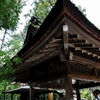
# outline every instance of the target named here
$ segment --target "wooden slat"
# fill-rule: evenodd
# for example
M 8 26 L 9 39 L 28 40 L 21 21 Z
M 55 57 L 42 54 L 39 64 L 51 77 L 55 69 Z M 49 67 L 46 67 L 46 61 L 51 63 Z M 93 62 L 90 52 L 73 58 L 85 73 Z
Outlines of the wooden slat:
M 74 55 L 73 56 L 73 60 L 75 61 L 79 61 L 79 62 L 87 64 L 87 63 L 92 65 L 97 68 L 100 68 L 100 63 L 99 63 L 95 61 L 93 61 L 89 59 L 84 58 Z
M 46 52 L 51 52 L 57 49 L 53 48 L 48 48 L 50 49 L 46 49 L 40 50 L 41 53 Z
M 84 47 L 89 48 L 94 46 L 91 44 L 75 44 L 76 47 Z
M 61 42 L 63 40 L 61 39 L 55 39 L 53 38 L 51 42 L 50 40 L 50 43 L 54 43 Z
M 87 41 L 83 40 L 69 40 L 69 43 L 75 43 L 75 46 L 77 42 L 78 44 L 81 43 L 85 43 Z
M 61 50 L 57 50 L 56 52 L 56 50 L 52 52 L 51 52 L 47 55 L 46 55 L 40 59 L 39 59 L 32 64 L 35 65 L 48 59 L 61 53 L 62 51 Z
M 48 43 L 50 44 L 47 44 L 45 48 L 48 48 L 61 46 L 64 44 L 57 43 L 51 44 L 53 43 Z
M 81 49 L 84 49 L 90 51 L 99 51 L 100 53 L 99 48 L 95 48 L 91 47 L 92 48 L 86 48 L 82 47 Z
M 78 35 L 74 34 L 76 35 L 69 35 L 68 37 L 69 39 L 78 38 Z
M 29 58 L 26 62 L 28 62 L 40 59 L 40 58 L 45 56 L 45 55 L 49 54 L 48 51 L 47 53 L 43 53 L 36 55 L 33 56 Z

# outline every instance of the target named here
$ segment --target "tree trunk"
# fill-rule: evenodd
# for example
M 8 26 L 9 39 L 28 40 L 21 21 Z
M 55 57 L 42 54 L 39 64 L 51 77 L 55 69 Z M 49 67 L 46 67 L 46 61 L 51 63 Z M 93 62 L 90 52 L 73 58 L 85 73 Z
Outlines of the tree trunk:
M 7 31 L 7 28 L 6 30 L 5 28 L 4 33 L 1 46 L 1 50 L 2 50 L 4 43 Z

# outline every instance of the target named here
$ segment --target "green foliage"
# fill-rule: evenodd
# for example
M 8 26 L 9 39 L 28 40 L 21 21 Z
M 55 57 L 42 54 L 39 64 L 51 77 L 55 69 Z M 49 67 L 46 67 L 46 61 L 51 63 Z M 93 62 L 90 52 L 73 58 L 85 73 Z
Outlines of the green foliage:
M 13 62 L 15 65 L 21 64 L 21 59 L 18 57 L 14 57 Z
M 34 0 L 34 2 L 33 9 L 30 10 L 31 14 L 32 15 L 28 14 L 25 16 L 34 16 L 41 20 L 41 21 L 45 21 L 44 20 L 49 13 L 50 11 L 53 7 L 55 3 L 55 1 L 53 0 Z
M 22 7 L 21 2 L 20 2 L 16 0 L 1 0 L 0 3 L 0 29 L 4 28 L 2 29 L 8 29 L 15 30 L 19 19 L 19 14 L 21 13 L 21 9 Z
M 21 63 L 21 59 L 19 57 L 15 57 L 12 61 L 9 55 L 11 53 L 3 51 L 0 50 L 0 55 L 1 53 L 0 58 L 0 81 L 7 80 L 13 80 L 13 77 L 12 77 L 14 73 L 14 67 L 13 69 L 12 64 L 16 64 L 14 65 Z
M 4 31 L 4 35 L 2 41 L 1 39 L 2 45 L 1 43 L 0 58 L 0 100 L 2 99 L 3 100 L 3 96 L 4 97 L 2 93 L 3 89 L 5 91 L 9 85 L 9 83 L 11 83 L 14 79 L 14 75 L 13 77 L 15 70 L 13 69 L 15 68 L 11 66 L 14 65 L 21 63 L 21 59 L 18 57 L 17 56 L 13 59 L 12 59 L 21 48 L 21 44 L 20 40 L 18 36 L 17 37 L 15 33 L 13 36 L 15 37 L 9 37 L 10 40 L 7 41 L 7 38 L 5 43 L 5 36 L 8 34 L 12 36 L 12 31 L 16 30 L 18 24 L 19 18 L 19 14 L 21 13 L 22 5 L 21 1 L 15 0 L 0 0 L 0 31 L 1 29 L 3 33 Z M 7 100 L 8 100 L 9 96 L 8 96 Z M 13 86 L 16 87 L 18 86 Z
M 93 96 L 91 95 L 92 93 L 90 89 L 89 88 L 85 89 L 81 89 L 80 93 L 81 91 L 81 98 L 84 98 L 86 100 L 93 100 Z
M 21 34 L 15 34 L 10 37 L 10 41 L 9 39 L 8 41 L 4 43 L 4 50 L 8 52 L 9 52 L 10 57 L 13 57 L 22 47 L 22 45 L 24 40 L 23 36 L 24 38 L 23 34 L 19 33 Z
M 0 88 L 1 86 L 0 91 L 0 98 L 1 96 L 0 100 L 3 100 L 4 96 L 3 95 L 5 94 L 2 94 L 2 91 L 5 91 L 10 88 L 19 87 L 19 85 L 14 85 L 14 87 L 12 86 L 9 87 L 9 85 L 13 80 L 14 82 L 14 76 L 13 76 L 15 71 L 13 67 L 12 66 L 14 63 L 15 65 L 21 63 L 21 59 L 20 58 L 16 56 L 12 61 L 10 56 L 8 55 L 12 54 L 8 51 L 4 51 L 0 50 Z M 6 96 L 9 98 L 9 95 Z
M 10 90 L 15 89 L 20 87 L 20 83 L 19 82 L 15 83 L 17 82 L 11 82 L 13 83 L 9 83 L 7 86 L 6 90 Z
M 16 53 L 20 50 L 21 46 L 19 39 L 18 40 L 19 37 L 14 36 L 16 37 L 8 41 L 4 44 L 5 46 L 3 50 L 0 50 L 0 81 L 6 80 L 10 81 L 8 80 L 12 80 L 12 82 L 14 78 L 12 77 L 14 73 L 14 67 L 12 67 L 13 64 L 16 65 L 22 62 L 21 61 L 21 60 L 18 56 L 14 57 Z

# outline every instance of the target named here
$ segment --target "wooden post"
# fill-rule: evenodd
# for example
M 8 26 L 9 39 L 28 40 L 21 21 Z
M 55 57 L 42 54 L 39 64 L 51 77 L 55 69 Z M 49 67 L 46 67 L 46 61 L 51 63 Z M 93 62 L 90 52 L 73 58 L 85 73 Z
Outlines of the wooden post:
M 80 91 L 78 88 L 78 81 L 76 79 L 75 87 L 77 98 L 77 100 L 81 100 L 81 96 Z
M 29 100 L 34 100 L 34 89 L 32 85 L 32 83 L 30 83 L 30 87 L 29 96 Z
M 66 100 L 72 100 L 73 96 L 72 82 L 72 78 L 70 76 L 69 78 L 70 68 L 70 62 L 69 55 L 70 57 L 69 52 L 68 39 L 68 27 L 65 23 L 65 25 L 63 25 L 63 37 L 64 51 L 65 61 L 64 61 L 65 75 L 65 84 L 64 82 L 66 93 Z
M 48 93 L 48 100 L 53 100 L 53 91 L 52 93 Z M 50 88 L 47 90 L 52 90 Z
M 81 100 L 80 93 L 79 89 L 76 89 L 77 100 Z

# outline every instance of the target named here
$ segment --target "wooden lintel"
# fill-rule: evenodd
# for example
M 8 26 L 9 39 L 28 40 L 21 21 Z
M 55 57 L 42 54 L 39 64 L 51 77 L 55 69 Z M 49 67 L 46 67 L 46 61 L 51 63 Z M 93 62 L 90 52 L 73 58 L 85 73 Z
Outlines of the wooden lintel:
M 42 50 L 39 51 L 42 52 L 50 52 L 55 50 L 55 48 L 51 48 L 47 49 L 46 48 Z
M 81 80 L 90 81 L 94 82 L 92 81 L 99 82 L 100 82 L 100 77 L 96 77 L 95 75 L 91 75 L 79 73 L 72 72 L 68 74 L 70 75 L 69 76 L 76 79 Z

